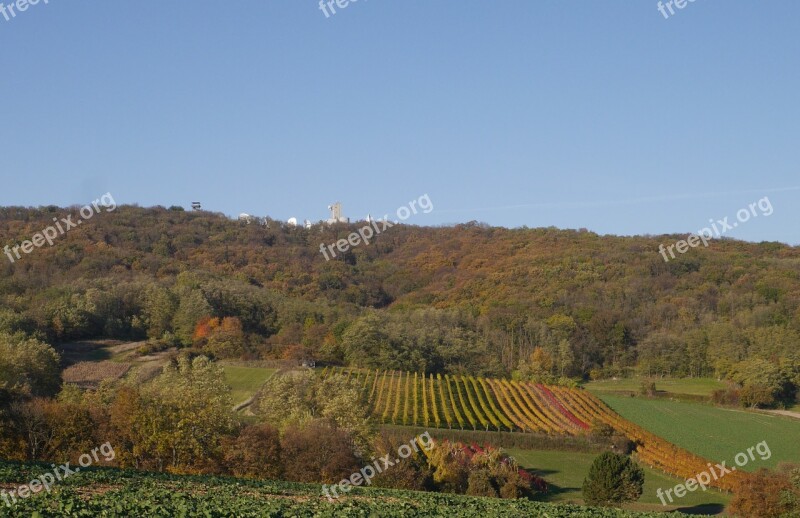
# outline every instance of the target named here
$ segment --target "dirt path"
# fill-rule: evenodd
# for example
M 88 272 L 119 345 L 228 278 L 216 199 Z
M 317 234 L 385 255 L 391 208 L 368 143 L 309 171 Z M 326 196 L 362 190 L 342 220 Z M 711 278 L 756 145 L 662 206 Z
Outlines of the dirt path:
M 798 419 L 800 419 L 800 413 L 784 410 L 763 410 L 763 411 L 768 413 L 786 416 L 791 417 Z

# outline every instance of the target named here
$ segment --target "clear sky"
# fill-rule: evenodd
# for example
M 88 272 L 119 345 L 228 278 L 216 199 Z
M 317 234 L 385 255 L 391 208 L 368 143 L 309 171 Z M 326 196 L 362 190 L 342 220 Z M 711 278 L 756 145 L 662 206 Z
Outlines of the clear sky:
M 315 0 L 164 1 L 160 2 L 43 0 L 7 21 L 0 14 L 0 205 L 84 204 L 110 190 L 118 203 L 188 206 L 197 199 L 210 211 L 317 220 L 327 217 L 326 205 L 338 200 L 351 218 L 391 213 L 427 192 L 435 211 L 408 219 L 409 224 L 434 225 L 476 220 L 503 226 L 586 228 L 605 234 L 653 234 L 694 231 L 768 196 L 775 212 L 743 223 L 727 235 L 742 239 L 800 243 L 800 1 L 696 0 L 666 19 L 652 0 L 576 1 L 556 0 L 360 0 L 326 18 Z

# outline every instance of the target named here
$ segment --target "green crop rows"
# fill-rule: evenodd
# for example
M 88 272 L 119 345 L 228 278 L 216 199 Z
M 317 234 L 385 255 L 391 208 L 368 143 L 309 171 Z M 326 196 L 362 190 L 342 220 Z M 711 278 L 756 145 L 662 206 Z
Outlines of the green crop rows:
M 347 496 L 332 503 L 322 496 L 320 486 L 287 482 L 257 481 L 207 476 L 179 476 L 140 473 L 110 469 L 83 471 L 65 480 L 49 494 L 43 493 L 18 501 L 11 509 L 0 503 L 0 515 L 14 517 L 119 517 L 136 516 L 159 517 L 339 517 L 343 516 L 378 517 L 462 517 L 481 516 L 504 517 L 534 516 L 549 518 L 591 518 L 656 517 L 664 515 L 637 513 L 608 509 L 594 509 L 567 505 L 561 506 L 524 500 L 506 500 L 466 497 L 457 495 L 365 488 L 356 488 Z M 45 471 L 46 467 L 0 463 L 0 486 L 6 489 L 26 481 Z

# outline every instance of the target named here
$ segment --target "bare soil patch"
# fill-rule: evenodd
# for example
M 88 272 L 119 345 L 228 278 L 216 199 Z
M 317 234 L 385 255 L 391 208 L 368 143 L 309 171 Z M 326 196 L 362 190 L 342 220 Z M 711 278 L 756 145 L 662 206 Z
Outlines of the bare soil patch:
M 99 383 L 105 380 L 117 380 L 126 374 L 131 369 L 131 364 L 108 361 L 91 362 L 87 361 L 72 365 L 63 371 L 62 375 L 63 379 L 66 383 L 72 383 L 84 387 L 90 387 L 99 385 Z

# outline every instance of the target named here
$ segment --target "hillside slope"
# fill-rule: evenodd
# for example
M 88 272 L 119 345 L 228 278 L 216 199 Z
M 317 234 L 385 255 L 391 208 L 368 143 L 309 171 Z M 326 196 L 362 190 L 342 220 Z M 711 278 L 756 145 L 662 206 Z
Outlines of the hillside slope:
M 587 375 L 593 368 L 614 372 L 636 364 L 651 374 L 696 375 L 729 371 L 731 363 L 756 356 L 768 359 L 787 357 L 800 348 L 800 248 L 773 243 L 752 244 L 721 239 L 665 263 L 657 248 L 681 236 L 618 237 L 558 229 L 502 229 L 473 224 L 439 228 L 397 226 L 327 262 L 318 248 L 350 234 L 358 225 L 293 227 L 271 220 L 269 227 L 233 221 L 219 214 L 125 206 L 100 216 L 14 262 L 0 255 L 0 330 L 39 332 L 52 342 L 102 337 L 124 339 L 165 338 L 191 344 L 197 318 L 207 315 L 238 317 L 245 333 L 254 336 L 243 354 L 254 356 L 312 357 L 362 366 L 436 372 L 506 375 L 540 345 L 553 357 L 552 372 L 557 375 Z M 17 245 L 71 210 L 48 206 L 40 209 L 0 208 L 0 245 Z M 354 323 L 376 340 L 351 346 L 342 340 Z

